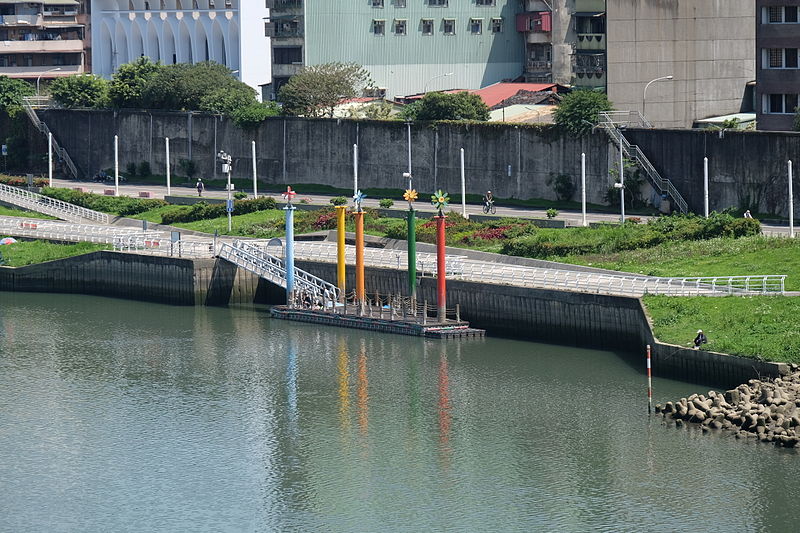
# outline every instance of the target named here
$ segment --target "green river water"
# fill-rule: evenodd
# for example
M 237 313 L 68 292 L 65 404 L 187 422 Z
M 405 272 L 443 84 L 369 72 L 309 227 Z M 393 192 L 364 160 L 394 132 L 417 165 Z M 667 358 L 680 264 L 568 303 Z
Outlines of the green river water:
M 795 506 L 800 496 L 800 454 L 796 451 L 665 424 L 659 416 L 647 416 L 644 359 L 638 355 L 499 339 L 439 341 L 274 321 L 263 308 L 182 308 L 85 296 L 0 293 L 0 531 L 6 532 L 238 532 L 611 531 L 798 531 Z M 663 402 L 708 388 L 654 377 L 655 401 Z

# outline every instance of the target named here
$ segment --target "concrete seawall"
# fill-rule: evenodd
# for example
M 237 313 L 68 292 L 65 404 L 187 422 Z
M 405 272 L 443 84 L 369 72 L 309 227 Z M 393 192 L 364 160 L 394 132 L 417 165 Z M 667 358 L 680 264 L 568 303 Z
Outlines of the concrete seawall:
M 469 281 L 448 280 L 448 308 L 460 304 L 462 318 L 492 334 L 554 343 L 620 350 L 642 354 L 638 364 L 645 370 L 644 346 L 649 343 L 653 348 L 653 363 L 655 374 L 722 387 L 732 387 L 756 377 L 775 377 L 788 371 L 788 366 L 695 350 L 656 342 L 641 300 L 633 298 L 478 283 Z M 223 260 L 169 258 L 101 251 L 76 257 L 18 268 L 0 267 L 0 291 L 68 293 L 88 294 L 180 305 L 274 304 L 285 302 L 285 290 Z M 368 267 L 366 276 L 368 294 L 405 293 L 407 281 L 406 271 Z M 336 265 L 299 260 L 296 266 L 324 279 L 336 279 Z M 419 283 L 419 298 L 433 304 L 436 298 L 436 282 L 434 278 L 420 278 Z M 347 277 L 348 288 L 354 286 L 354 270 L 350 268 Z

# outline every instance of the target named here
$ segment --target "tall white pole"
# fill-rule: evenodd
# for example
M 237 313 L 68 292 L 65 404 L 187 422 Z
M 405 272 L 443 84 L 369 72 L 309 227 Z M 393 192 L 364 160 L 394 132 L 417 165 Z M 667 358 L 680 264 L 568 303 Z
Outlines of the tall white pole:
M 353 166 L 354 188 L 354 198 L 358 192 L 358 144 L 353 144 Z
M 115 196 L 119 196 L 119 169 L 118 146 L 118 135 L 114 135 L 114 154 L 115 176 Z
M 170 196 L 171 194 L 171 175 L 170 170 L 171 172 L 170 165 L 170 141 L 168 137 L 165 137 L 165 147 L 166 169 L 166 177 L 167 195 Z
M 704 171 L 704 214 L 705 218 L 709 218 L 709 185 L 708 162 L 708 158 L 704 157 L 703 161 Z
M 585 228 L 588 224 L 587 223 L 586 196 L 586 157 L 585 153 L 581 153 L 581 192 L 582 214 L 582 224 Z
M 788 187 L 789 217 L 789 225 L 790 237 L 793 238 L 794 236 L 794 219 L 793 196 L 793 179 L 792 162 L 790 159 L 788 162 L 788 180 L 789 182 Z
M 461 186 L 462 208 L 462 214 L 463 218 L 467 219 L 465 196 L 465 153 L 463 147 L 460 150 L 460 158 L 461 180 Z
M 53 188 L 53 168 L 52 145 L 52 133 L 48 131 L 48 166 L 49 186 Z
M 411 135 L 411 122 L 407 123 L 408 149 L 408 173 L 411 174 L 412 170 L 412 158 Z
M 625 211 L 624 178 L 624 157 L 622 145 L 622 142 L 620 142 L 620 157 L 619 162 L 620 178 L 621 210 L 621 223 L 625 223 Z
M 253 185 L 253 194 L 254 198 L 258 198 L 257 189 L 257 172 L 256 149 L 256 142 L 252 141 L 251 147 L 252 153 L 252 163 Z

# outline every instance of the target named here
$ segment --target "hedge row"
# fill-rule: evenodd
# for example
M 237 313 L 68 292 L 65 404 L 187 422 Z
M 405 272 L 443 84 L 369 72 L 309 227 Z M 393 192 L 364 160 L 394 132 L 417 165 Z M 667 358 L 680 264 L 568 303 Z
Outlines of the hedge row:
M 180 207 L 162 213 L 162 223 L 167 225 L 177 223 L 185 223 L 222 217 L 226 215 L 226 204 L 209 204 L 205 202 L 200 202 L 188 207 Z M 240 215 L 263 210 L 276 209 L 276 203 L 273 197 L 263 197 L 254 199 L 234 201 L 234 213 Z
M 142 199 L 136 198 L 107 196 L 81 192 L 69 189 L 44 187 L 41 194 L 93 210 L 123 216 L 135 215 L 147 211 L 168 205 L 165 201 L 156 199 Z
M 707 219 L 693 215 L 680 215 L 656 218 L 647 224 L 640 225 L 629 222 L 621 226 L 612 226 L 597 228 L 575 228 L 555 230 L 543 229 L 538 230 L 529 235 L 511 239 L 503 243 L 502 254 L 536 258 L 558 257 L 599 253 L 613 253 L 628 250 L 653 247 L 668 241 L 681 240 L 699 240 L 720 237 L 739 237 L 759 234 L 761 230 L 760 223 L 753 219 L 735 218 L 727 213 L 714 213 Z
M 27 179 L 24 177 L 12 176 L 0 174 L 0 183 L 3 184 L 18 187 L 27 187 Z M 33 186 L 38 187 L 44 187 L 48 185 L 48 180 L 44 178 L 34 178 L 33 182 Z

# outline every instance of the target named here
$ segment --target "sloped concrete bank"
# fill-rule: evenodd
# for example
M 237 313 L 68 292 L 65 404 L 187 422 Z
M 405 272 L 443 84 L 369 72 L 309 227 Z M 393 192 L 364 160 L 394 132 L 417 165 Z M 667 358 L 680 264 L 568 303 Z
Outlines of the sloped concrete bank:
M 752 378 L 776 377 L 788 373 L 788 366 L 710 352 L 694 350 L 656 342 L 641 300 L 634 298 L 489 284 L 451 279 L 448 283 L 448 307 L 460 305 L 462 317 L 476 327 L 485 329 L 491 334 L 547 342 L 620 350 L 642 356 L 630 359 L 630 363 L 645 371 L 645 345 L 652 345 L 654 375 L 674 378 L 726 388 L 736 386 Z M 273 304 L 284 303 L 284 290 L 223 260 L 207 259 L 196 260 L 101 251 L 76 257 L 18 268 L 0 267 L 0 291 L 65 293 L 88 294 L 180 305 Z M 407 281 L 405 271 L 368 267 L 366 275 L 368 293 L 393 294 L 404 293 Z M 329 263 L 298 261 L 297 266 L 325 279 L 336 279 L 336 266 Z M 436 297 L 436 279 L 420 278 L 418 298 L 433 303 Z M 354 286 L 354 273 L 350 268 L 347 281 L 349 288 Z

